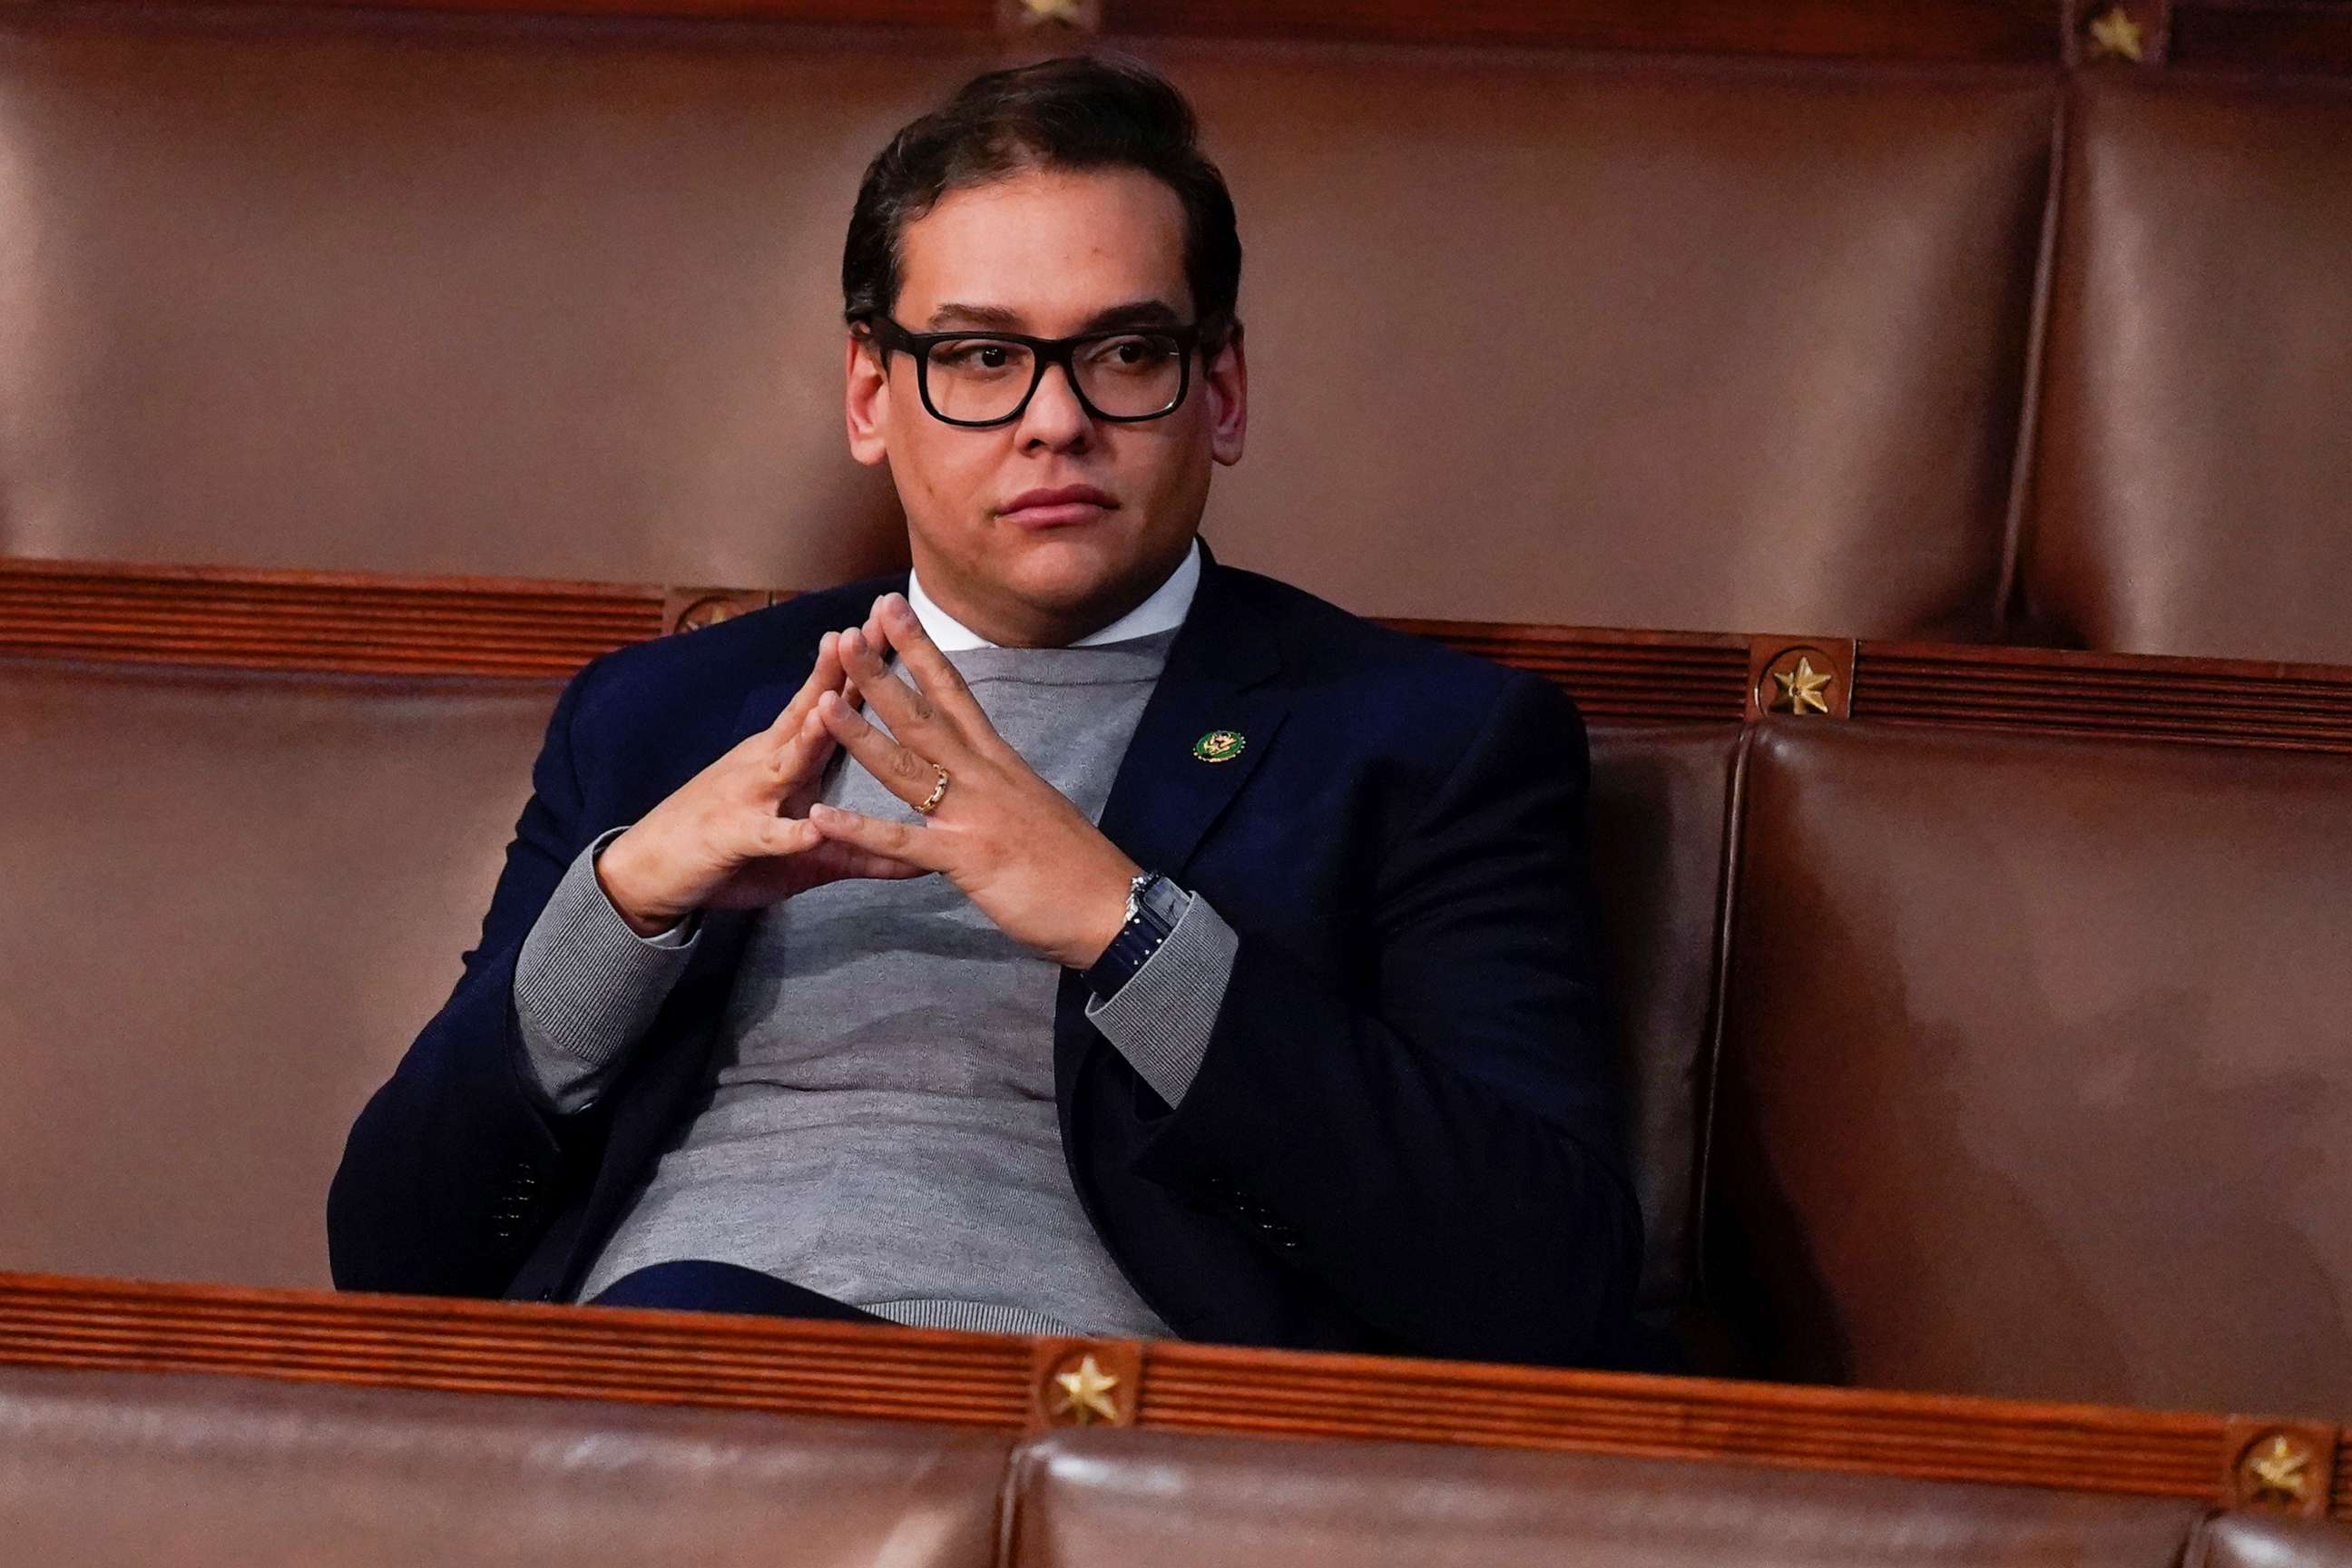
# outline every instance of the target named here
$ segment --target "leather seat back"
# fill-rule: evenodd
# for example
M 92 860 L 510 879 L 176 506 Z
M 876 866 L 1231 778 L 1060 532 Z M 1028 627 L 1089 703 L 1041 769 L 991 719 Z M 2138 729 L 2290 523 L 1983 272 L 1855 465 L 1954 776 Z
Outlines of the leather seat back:
M 887 479 L 850 461 L 841 434 L 840 242 L 861 170 L 893 129 L 992 58 L 955 45 L 887 53 L 790 28 L 126 5 L 15 9 L 0 25 L 0 336 L 12 344 L 0 551 L 65 557 L 813 588 L 895 563 L 903 546 Z M 1251 50 L 1170 43 L 1147 49 L 1195 97 L 1242 213 L 1255 407 L 1250 459 L 1220 479 L 1208 521 L 1221 552 L 1373 614 L 1673 627 L 1981 634 L 1994 613 L 2055 99 L 2047 73 L 1778 66 L 1466 51 Z
M 2101 72 L 2082 80 L 2070 121 L 2025 578 L 2035 615 L 2068 641 L 2122 651 L 2352 663 L 2352 622 L 2344 612 L 2352 547 L 2345 504 L 2352 490 L 2352 85 L 2167 76 L 2160 83 Z
M 2187 1568 L 2352 1568 L 2352 1521 L 2284 1518 L 2250 1513 L 2223 1514 L 2208 1523 L 2187 1563 Z
M 1776 721 L 1755 742 L 1748 766 L 1721 1078 L 1706 1188 L 1707 1287 L 1759 1336 L 1762 1372 L 1796 1380 L 2214 1410 L 2330 1410 L 2352 1405 L 2352 954 L 2344 939 L 2352 868 L 2352 758 Z
M 550 684 L 227 675 L 15 661 L 0 666 L 0 855 L 8 889 L 0 905 L 0 1105 L 9 1200 L 0 1205 L 0 1269 L 325 1286 L 324 1194 L 352 1118 L 456 981 L 457 956 L 474 942 L 556 689 Z
M 872 1424 L 613 1404 L 278 1384 L 223 1376 L 0 1372 L 0 1503 L 11 1561 L 94 1568 L 245 1568 L 256 1563 L 299 1563 L 317 1568 L 461 1568 L 533 1562 L 578 1568 L 740 1568 L 785 1563 L 820 1567 L 992 1568 L 1010 1435 L 908 1423 Z
M 2065 1563 L 2084 1568 L 2172 1568 L 2202 1511 L 2196 1504 L 1678 1461 L 1379 1444 L 1283 1444 L 1150 1433 L 1063 1433 L 1026 1446 L 1018 1457 L 1008 1568 L 1069 1568 L 1114 1561 L 1141 1568 L 1251 1568 L 1274 1561 L 1293 1568 L 1493 1568 L 1538 1562 L 1568 1568 L 1708 1568 L 1732 1562 L 1754 1568 L 1871 1568 L 1892 1563 L 1960 1568 L 2023 1563 Z

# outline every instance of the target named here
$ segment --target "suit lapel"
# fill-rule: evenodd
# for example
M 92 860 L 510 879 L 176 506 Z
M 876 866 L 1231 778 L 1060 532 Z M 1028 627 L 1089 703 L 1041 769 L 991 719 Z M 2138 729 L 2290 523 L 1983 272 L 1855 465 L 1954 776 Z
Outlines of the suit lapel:
M 1194 602 L 1127 751 L 1101 818 L 1101 829 L 1140 865 L 1180 879 L 1202 838 L 1261 765 L 1287 711 L 1287 694 L 1273 679 L 1280 666 L 1279 651 L 1270 630 L 1236 605 L 1228 573 L 1210 563 Z M 1212 737 L 1239 737 L 1239 749 L 1217 761 Z
M 1263 763 L 1289 709 L 1288 689 L 1275 679 L 1282 663 L 1273 631 L 1239 604 L 1231 574 L 1209 561 L 1190 612 L 1122 761 L 1098 826 L 1138 864 L 1181 882 L 1202 841 Z M 1079 1066 L 1099 1036 L 1084 1018 L 1085 985 L 1070 974 L 1061 989 L 1055 1030 L 1057 1097 L 1069 1115 Z M 1240 736 L 1240 750 L 1224 761 L 1205 761 L 1195 750 L 1216 731 Z

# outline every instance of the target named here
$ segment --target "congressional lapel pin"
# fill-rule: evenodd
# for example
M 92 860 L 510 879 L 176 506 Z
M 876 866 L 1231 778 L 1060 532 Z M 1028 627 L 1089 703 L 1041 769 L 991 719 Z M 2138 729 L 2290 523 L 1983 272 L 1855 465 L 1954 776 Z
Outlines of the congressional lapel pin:
M 1220 729 L 1205 732 L 1195 743 L 1192 751 L 1197 760 L 1213 764 L 1230 761 L 1240 755 L 1246 745 L 1245 738 L 1237 731 Z

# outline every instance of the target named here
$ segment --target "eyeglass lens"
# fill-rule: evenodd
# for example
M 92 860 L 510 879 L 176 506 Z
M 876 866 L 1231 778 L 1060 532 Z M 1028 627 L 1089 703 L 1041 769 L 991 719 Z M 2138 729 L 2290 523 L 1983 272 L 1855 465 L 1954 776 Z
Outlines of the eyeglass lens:
M 934 412 L 943 419 L 985 423 L 1008 418 L 1019 407 L 1039 377 L 1035 353 L 1027 344 L 998 339 L 973 337 L 944 340 L 930 346 L 925 368 L 925 387 Z M 1079 391 L 1097 413 L 1114 418 L 1145 417 L 1167 412 L 1175 405 L 1183 388 L 1183 353 L 1176 337 L 1137 331 L 1076 343 L 1071 360 Z

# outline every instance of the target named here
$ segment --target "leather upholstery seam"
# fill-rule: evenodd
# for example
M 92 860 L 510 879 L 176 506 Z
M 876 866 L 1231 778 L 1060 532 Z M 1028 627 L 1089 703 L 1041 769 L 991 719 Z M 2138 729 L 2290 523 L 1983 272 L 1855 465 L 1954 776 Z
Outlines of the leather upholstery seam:
M 2050 330 L 2068 159 L 2074 126 L 2074 85 L 2063 78 L 2053 96 L 2043 203 L 2025 347 L 2022 384 L 2003 526 L 2002 552 L 1992 612 L 1996 635 L 2006 635 L 2032 618 L 2024 602 L 2024 572 L 2041 438 Z
M 1722 872 L 1717 894 L 1714 952 L 1711 963 L 1711 993 L 1698 1082 L 1693 1086 L 1696 1102 L 1688 1247 L 1689 1273 L 1685 1304 L 1703 1304 L 1711 1297 L 1707 1279 L 1707 1230 L 1718 1089 L 1732 977 L 1733 931 L 1738 911 L 1738 887 L 1745 858 L 1743 849 L 1747 823 L 1749 764 L 1759 727 L 1745 723 L 1732 760 L 1721 851 Z

